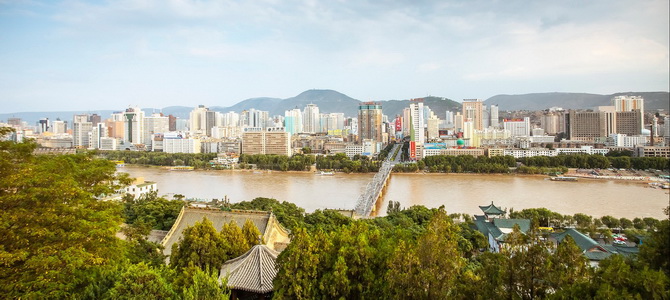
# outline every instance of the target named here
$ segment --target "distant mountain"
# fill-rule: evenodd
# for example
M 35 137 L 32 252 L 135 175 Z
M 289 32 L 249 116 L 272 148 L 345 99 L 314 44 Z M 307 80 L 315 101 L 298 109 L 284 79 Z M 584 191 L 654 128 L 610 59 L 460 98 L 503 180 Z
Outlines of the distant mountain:
M 216 111 L 224 112 L 233 111 L 239 112 L 253 108 L 258 110 L 262 110 L 269 111 L 278 105 L 283 100 L 279 98 L 259 97 L 260 98 L 253 98 L 242 101 L 232 106 L 228 107 L 220 107 L 218 106 L 209 108 Z
M 456 102 L 452 100 L 446 98 L 431 96 L 427 97 L 423 97 L 424 106 L 428 106 L 439 118 L 444 119 L 445 117 L 445 113 L 447 110 L 452 111 L 461 111 L 461 103 Z M 389 118 L 393 118 L 397 115 L 402 115 L 404 108 L 408 108 L 411 100 L 389 100 L 385 101 L 376 101 L 382 104 L 383 113 L 389 116 Z
M 554 106 L 569 109 L 588 109 L 596 106 L 611 105 L 611 98 L 618 95 L 635 95 L 642 96 L 645 100 L 645 110 L 652 110 L 661 109 L 670 110 L 670 96 L 668 92 L 627 92 L 607 95 L 580 93 L 540 93 L 517 95 L 497 95 L 485 100 L 485 105 L 498 104 L 501 110 L 543 110 Z M 342 112 L 348 117 L 355 117 L 361 101 L 350 97 L 334 90 L 314 90 L 305 91 L 294 97 L 285 99 L 265 97 L 247 99 L 229 107 L 214 106 L 209 108 L 215 111 L 223 112 L 234 111 L 239 112 L 253 108 L 259 110 L 267 111 L 272 115 L 283 115 L 284 111 L 296 108 L 303 110 L 306 105 L 312 103 L 316 104 L 322 113 Z M 110 110 L 92 111 L 34 112 L 24 112 L 0 114 L 0 121 L 6 121 L 11 117 L 17 117 L 33 125 L 40 119 L 45 117 L 55 121 L 57 117 L 70 122 L 75 114 L 90 114 L 97 113 L 104 119 L 108 118 L 114 111 Z M 424 98 L 424 105 L 429 106 L 438 117 L 443 118 L 445 111 L 461 111 L 461 104 L 452 100 L 441 97 L 429 96 Z M 383 100 L 378 102 L 383 106 L 383 113 L 391 118 L 402 114 L 404 108 L 409 106 L 411 100 Z M 143 108 L 146 114 L 161 112 L 166 115 L 172 115 L 186 120 L 194 107 L 184 106 L 170 106 L 162 109 L 148 108 Z
M 490 98 L 485 101 L 485 105 L 497 104 L 500 110 L 543 110 L 552 107 L 561 107 L 565 109 L 589 109 L 598 106 L 606 106 L 611 105 L 611 100 L 614 96 L 623 95 L 631 95 L 642 96 L 645 101 L 645 110 L 652 110 L 661 109 L 670 110 L 670 94 L 667 92 L 626 92 L 607 95 L 580 93 L 539 93 L 516 95 L 497 95 Z

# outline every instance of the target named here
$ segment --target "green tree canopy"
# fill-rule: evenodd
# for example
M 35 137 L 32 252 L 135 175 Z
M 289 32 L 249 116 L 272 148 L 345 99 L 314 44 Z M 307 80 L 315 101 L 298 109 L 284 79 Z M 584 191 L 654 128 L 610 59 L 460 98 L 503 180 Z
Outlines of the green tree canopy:
M 211 221 L 204 217 L 202 222 L 198 222 L 184 229 L 180 241 L 172 245 L 172 255 L 170 258 L 170 266 L 179 271 L 184 268 L 188 267 L 190 264 L 203 270 L 218 270 L 227 259 L 226 246 L 225 241 L 217 230 L 213 226 Z
M 1 141 L 0 146 L 0 237 L 0 286 L 0 294 L 9 298 L 57 298 L 72 297 L 85 286 L 91 284 L 88 274 L 95 269 L 113 264 L 122 254 L 120 240 L 115 237 L 121 223 L 120 206 L 117 202 L 99 201 L 98 197 L 113 193 L 123 184 L 128 183 L 127 176 L 115 175 L 115 165 L 109 161 L 97 160 L 89 155 L 36 156 L 31 154 L 36 144 Z

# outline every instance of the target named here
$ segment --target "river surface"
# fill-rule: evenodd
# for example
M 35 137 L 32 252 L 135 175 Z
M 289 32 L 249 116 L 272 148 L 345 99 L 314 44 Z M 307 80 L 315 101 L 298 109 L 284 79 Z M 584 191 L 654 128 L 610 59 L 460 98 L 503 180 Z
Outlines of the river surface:
M 667 190 L 649 188 L 639 182 L 581 179 L 577 182 L 556 182 L 547 180 L 541 176 L 459 174 L 399 174 L 393 173 L 390 179 L 382 202 L 377 205 L 378 215 L 385 215 L 388 201 L 399 201 L 402 207 L 417 205 L 436 207 L 444 205 L 448 213 L 481 214 L 478 205 L 488 205 L 492 201 L 499 207 L 516 210 L 541 207 L 563 214 L 583 213 L 594 216 L 612 215 L 618 218 L 652 217 L 659 219 L 664 219 L 663 208 L 670 203 L 670 196 Z M 188 198 L 221 199 L 226 195 L 231 202 L 249 201 L 256 197 L 267 197 L 292 202 L 310 212 L 320 208 L 353 209 L 359 196 L 374 174 L 349 174 L 337 173 L 332 176 L 324 176 L 306 172 L 257 172 L 236 170 L 198 171 L 171 171 L 154 167 L 127 166 L 118 170 L 126 172 L 133 177 L 142 177 L 146 180 L 157 182 L 160 195 L 182 194 Z

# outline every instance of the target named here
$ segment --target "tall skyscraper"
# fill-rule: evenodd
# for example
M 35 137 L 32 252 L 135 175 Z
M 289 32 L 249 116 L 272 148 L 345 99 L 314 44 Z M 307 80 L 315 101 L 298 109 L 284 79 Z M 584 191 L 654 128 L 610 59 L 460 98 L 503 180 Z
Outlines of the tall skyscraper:
M 210 110 L 203 105 L 199 105 L 198 107 L 194 108 L 194 110 L 190 112 L 189 117 L 189 131 L 195 135 L 205 135 L 207 126 L 207 111 Z
M 176 129 L 177 117 L 172 115 L 168 115 L 168 130 L 171 131 L 176 131 Z
M 75 115 L 73 118 L 73 146 L 79 148 L 86 148 L 90 147 L 90 135 L 92 131 L 92 124 L 89 120 L 88 115 Z
M 41 119 L 37 122 L 38 128 L 37 128 L 39 133 L 51 132 L 51 123 L 48 118 L 44 118 L 42 119 Z
M 500 127 L 499 126 L 499 109 L 498 105 L 494 104 L 493 103 L 490 107 L 490 113 L 489 118 L 490 116 L 489 126 L 496 128 Z
M 358 123 L 359 141 L 361 144 L 363 140 L 370 139 L 376 142 L 383 142 L 382 133 L 382 107 L 380 104 L 373 102 L 364 102 L 359 105 L 358 116 Z
M 99 122 L 98 124 L 94 125 L 91 132 L 91 136 L 90 147 L 96 149 L 100 149 L 102 144 L 102 140 L 103 138 L 107 138 L 108 130 L 106 126 L 105 127 L 105 123 Z
M 454 113 L 451 111 L 446 111 L 445 116 L 445 122 L 447 125 L 447 127 L 449 127 L 453 126 L 454 122 Z
M 124 142 L 132 144 L 144 144 L 144 112 L 137 107 L 132 107 L 125 110 L 123 114 L 124 122 Z
M 93 114 L 89 116 L 89 120 L 92 124 L 94 126 L 101 122 L 101 116 L 97 114 Z
M 293 135 L 303 132 L 302 113 L 299 109 L 295 108 L 295 109 L 285 111 L 284 124 L 285 130 Z
M 462 112 L 464 121 L 472 121 L 474 126 L 474 130 L 482 130 L 484 126 L 483 125 L 483 102 L 479 99 L 464 99 L 462 105 Z
M 169 117 L 164 116 L 156 113 L 144 118 L 144 128 L 143 137 L 144 143 L 148 148 L 151 151 L 152 141 L 155 134 L 163 134 L 169 132 Z
M 320 126 L 320 115 L 318 106 L 314 104 L 308 104 L 303 111 L 303 129 L 305 133 L 316 133 L 321 131 Z
M 244 127 L 258 128 L 265 129 L 268 127 L 269 113 L 268 111 L 262 111 L 251 108 L 251 109 L 247 110 L 242 113 L 243 117 Z
M 644 99 L 640 96 L 629 96 L 623 95 L 621 96 L 616 96 L 612 98 L 612 104 L 615 108 L 615 112 L 627 112 L 638 111 L 640 112 L 640 116 L 638 121 L 640 122 L 640 128 L 644 130 Z

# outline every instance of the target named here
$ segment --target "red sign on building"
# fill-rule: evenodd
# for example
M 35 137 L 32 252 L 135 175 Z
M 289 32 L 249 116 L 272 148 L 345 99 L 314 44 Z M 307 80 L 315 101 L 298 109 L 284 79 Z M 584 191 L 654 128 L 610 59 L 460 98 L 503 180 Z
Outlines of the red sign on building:
M 397 117 L 395 121 L 395 130 L 399 132 L 400 131 L 402 131 L 402 119 L 401 117 Z
M 409 154 L 411 160 L 416 160 L 416 142 L 412 141 L 410 141 Z

